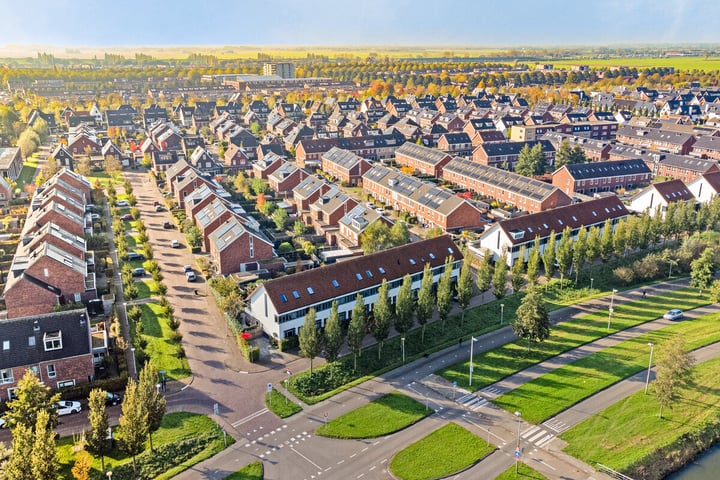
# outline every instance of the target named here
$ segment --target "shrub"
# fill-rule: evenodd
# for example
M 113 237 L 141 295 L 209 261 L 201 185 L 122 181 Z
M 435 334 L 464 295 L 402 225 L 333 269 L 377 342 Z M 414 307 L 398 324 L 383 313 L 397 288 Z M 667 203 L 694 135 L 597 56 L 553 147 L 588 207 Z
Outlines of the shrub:
M 170 316 L 167 321 L 168 322 L 168 326 L 171 330 L 175 331 L 176 330 L 180 327 L 180 321 L 173 316 Z
M 632 284 L 635 279 L 635 274 L 632 268 L 622 266 L 624 267 L 619 267 L 613 270 L 613 275 L 617 281 L 624 285 L 628 285 Z
M 178 344 L 181 342 L 182 338 L 182 334 L 178 331 L 175 329 L 167 335 L 170 342 Z M 179 321 L 178 324 L 179 326 Z
M 644 281 L 654 279 L 659 277 L 661 272 L 660 271 L 661 260 L 656 254 L 651 254 L 633 263 L 632 268 L 638 277 Z

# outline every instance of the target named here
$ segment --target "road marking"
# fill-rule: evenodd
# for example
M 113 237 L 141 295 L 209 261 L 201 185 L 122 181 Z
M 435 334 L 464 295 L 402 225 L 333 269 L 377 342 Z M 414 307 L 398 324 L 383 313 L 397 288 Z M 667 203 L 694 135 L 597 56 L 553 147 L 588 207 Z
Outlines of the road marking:
M 337 464 L 338 465 L 339 465 L 345 462 L 344 458 L 343 460 L 338 461 Z
M 385 460 L 384 458 L 381 462 L 381 464 L 383 464 L 387 462 L 388 461 L 387 457 Z
M 237 427 L 254 419 L 270 411 L 266 408 L 263 409 L 258 411 L 254 413 L 249 415 L 246 417 L 231 424 L 231 426 L 236 428 Z
M 360 451 L 362 452 L 360 453 L 364 452 L 369 449 L 369 447 L 366 447 Z
M 372 466 L 369 470 L 369 471 L 373 471 L 376 467 L 377 466 Z
M 546 466 L 554 471 L 556 471 L 556 468 L 553 467 L 547 463 L 542 461 L 541 459 L 537 458 L 533 459 L 533 460 Z
M 358 453 L 355 453 L 353 454 L 348 458 L 354 458 L 357 454 Z
M 291 450 L 294 452 L 309 463 L 315 467 L 320 470 L 322 470 L 322 467 L 321 467 L 299 452 L 292 447 L 291 446 Z

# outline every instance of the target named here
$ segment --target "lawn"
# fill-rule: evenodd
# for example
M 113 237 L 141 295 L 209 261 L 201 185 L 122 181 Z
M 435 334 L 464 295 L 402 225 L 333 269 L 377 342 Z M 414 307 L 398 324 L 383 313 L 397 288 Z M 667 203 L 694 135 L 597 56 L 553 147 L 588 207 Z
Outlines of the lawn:
M 680 335 L 685 341 L 688 349 L 695 349 L 720 340 L 720 331 L 717 327 L 720 318 L 720 314 L 710 314 L 691 321 L 676 323 L 668 327 L 637 337 L 583 358 L 539 377 L 496 399 L 495 404 L 509 411 L 521 411 L 528 422 L 538 423 L 554 415 L 621 380 L 647 368 L 650 350 L 647 343 L 656 344 L 655 353 L 659 355 L 662 351 L 663 343 L 676 335 Z
M 263 480 L 264 476 L 264 471 L 262 462 L 254 462 L 244 467 L 238 471 L 224 478 L 224 480 Z
M 165 415 L 160 429 L 153 434 L 153 446 L 156 451 L 168 445 L 186 440 L 209 435 L 213 437 L 203 450 L 188 460 L 174 465 L 167 465 L 166 473 L 156 478 L 169 478 L 211 456 L 217 453 L 225 448 L 223 437 L 217 424 L 207 416 L 184 412 L 178 412 Z M 73 478 L 70 472 L 75 459 L 75 454 L 73 450 L 74 441 L 78 437 L 66 437 L 57 441 L 58 460 L 62 479 L 69 480 Z M 116 447 L 105 458 L 106 470 L 114 470 L 119 466 L 131 462 L 131 458 L 126 456 Z M 93 460 L 91 478 L 100 478 L 101 463 L 99 458 Z M 147 442 L 145 452 L 149 455 L 149 442 Z M 233 443 L 232 437 L 228 436 L 228 444 Z
M 276 414 L 279 418 L 287 418 L 303 410 L 302 407 L 291 401 L 289 401 L 287 397 L 274 388 L 273 388 L 271 393 L 265 395 L 265 403 L 269 410 Z
M 659 407 L 652 394 L 646 395 L 641 391 L 628 397 L 587 419 L 559 436 L 569 444 L 563 450 L 589 464 L 601 463 L 619 471 L 624 471 L 630 466 L 658 449 L 666 446 L 704 424 L 716 424 L 720 402 L 720 376 L 716 375 L 720 367 L 720 357 L 694 367 L 694 385 L 681 391 L 680 399 L 674 409 L 663 409 L 663 420 L 658 417 Z
M 142 310 L 143 334 L 147 342 L 146 350 L 149 355 L 156 370 L 165 370 L 169 379 L 175 380 L 187 377 L 191 373 L 184 359 L 178 358 L 178 345 L 170 341 L 169 338 L 172 331 L 163 317 L 161 307 L 154 303 L 146 303 L 137 306 Z M 136 343 L 134 328 L 133 329 L 133 343 Z
M 24 161 L 23 167 L 16 181 L 16 188 L 23 192 L 24 186 L 31 183 L 34 175 L 37 168 L 38 163 L 36 159 L 31 160 Z
M 398 478 L 405 480 L 426 480 L 443 478 L 463 470 L 479 461 L 494 451 L 495 446 L 488 446 L 486 442 L 462 427 L 451 422 L 397 453 L 390 462 L 389 468 L 392 474 Z
M 539 344 L 534 344 L 528 353 L 527 341 L 519 340 L 513 341 L 495 349 L 475 355 L 472 387 L 468 385 L 469 360 L 457 363 L 439 371 L 438 374 L 451 381 L 457 381 L 460 387 L 473 390 L 479 390 L 504 378 L 554 356 L 605 336 L 657 318 L 673 307 L 687 310 L 708 303 L 708 296 L 697 297 L 697 289 L 687 288 L 615 306 L 610 331 L 607 330 L 608 311 L 600 311 L 586 315 L 574 321 L 560 323 L 552 328 L 550 337 L 546 341 Z
M 336 438 L 352 439 L 376 438 L 399 431 L 421 420 L 433 412 L 420 403 L 398 392 L 392 392 L 380 398 L 330 421 L 316 430 L 318 435 Z
M 673 67 L 677 70 L 681 70 L 690 71 L 694 70 L 715 71 L 720 70 L 720 58 L 716 57 L 710 57 L 706 59 L 703 57 L 677 57 L 669 58 L 659 57 L 649 58 L 645 57 L 629 58 L 623 57 L 621 58 L 605 58 L 601 59 L 593 58 L 580 58 L 569 60 L 551 60 L 550 63 L 557 67 L 567 67 L 581 64 L 596 67 L 624 66 L 642 68 L 667 67 Z
M 518 472 L 516 475 L 516 466 L 514 465 L 495 478 L 494 480 L 513 480 L 517 479 L 536 480 L 549 480 L 545 476 L 539 473 L 524 463 L 520 462 L 518 465 Z

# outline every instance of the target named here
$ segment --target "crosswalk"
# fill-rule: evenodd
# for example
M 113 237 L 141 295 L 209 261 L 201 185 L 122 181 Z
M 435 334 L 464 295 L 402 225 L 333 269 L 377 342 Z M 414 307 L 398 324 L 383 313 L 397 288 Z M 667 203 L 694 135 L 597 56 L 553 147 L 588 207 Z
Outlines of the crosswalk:
M 487 405 L 489 406 L 491 405 L 488 399 L 477 395 L 473 393 L 461 396 L 455 401 L 462 405 L 466 408 L 472 411 L 476 411 L 483 407 Z
M 557 433 L 561 433 L 568 429 L 571 426 L 559 420 L 554 420 L 550 419 L 542 424 Z
M 503 394 L 507 392 L 507 390 L 503 388 L 494 386 L 489 386 L 479 391 L 483 394 L 491 398 L 494 398 Z
M 555 434 L 548 431 L 540 426 L 533 426 L 522 432 L 520 436 L 525 442 L 536 445 L 538 447 L 542 447 L 549 443 L 554 437 L 555 439 Z

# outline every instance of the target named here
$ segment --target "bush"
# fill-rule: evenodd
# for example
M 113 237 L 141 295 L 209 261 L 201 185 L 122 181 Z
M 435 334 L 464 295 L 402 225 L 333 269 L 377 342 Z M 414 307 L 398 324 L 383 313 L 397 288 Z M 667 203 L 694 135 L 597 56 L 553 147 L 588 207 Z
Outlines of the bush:
M 654 279 L 659 277 L 661 273 L 660 267 L 662 260 L 655 254 L 651 254 L 633 263 L 632 269 L 641 280 L 645 281 Z
M 128 380 L 127 375 L 123 376 L 99 380 L 89 383 L 85 383 L 61 389 L 62 398 L 66 400 L 86 400 L 89 396 L 90 391 L 97 388 L 110 392 L 124 391 Z
M 180 343 L 182 339 L 182 335 L 177 329 L 173 329 L 173 331 L 168 334 L 168 338 L 170 342 L 178 344 Z M 178 324 L 179 326 L 179 321 Z
M 278 347 L 281 352 L 286 352 L 299 347 L 299 337 L 288 337 L 288 338 L 277 340 Z
M 635 279 L 635 274 L 632 268 L 628 267 L 619 267 L 613 270 L 614 278 L 623 285 L 629 285 L 633 283 Z
M 170 316 L 167 321 L 168 322 L 168 326 L 171 330 L 175 331 L 175 330 L 179 329 L 180 325 L 181 322 L 173 316 Z

